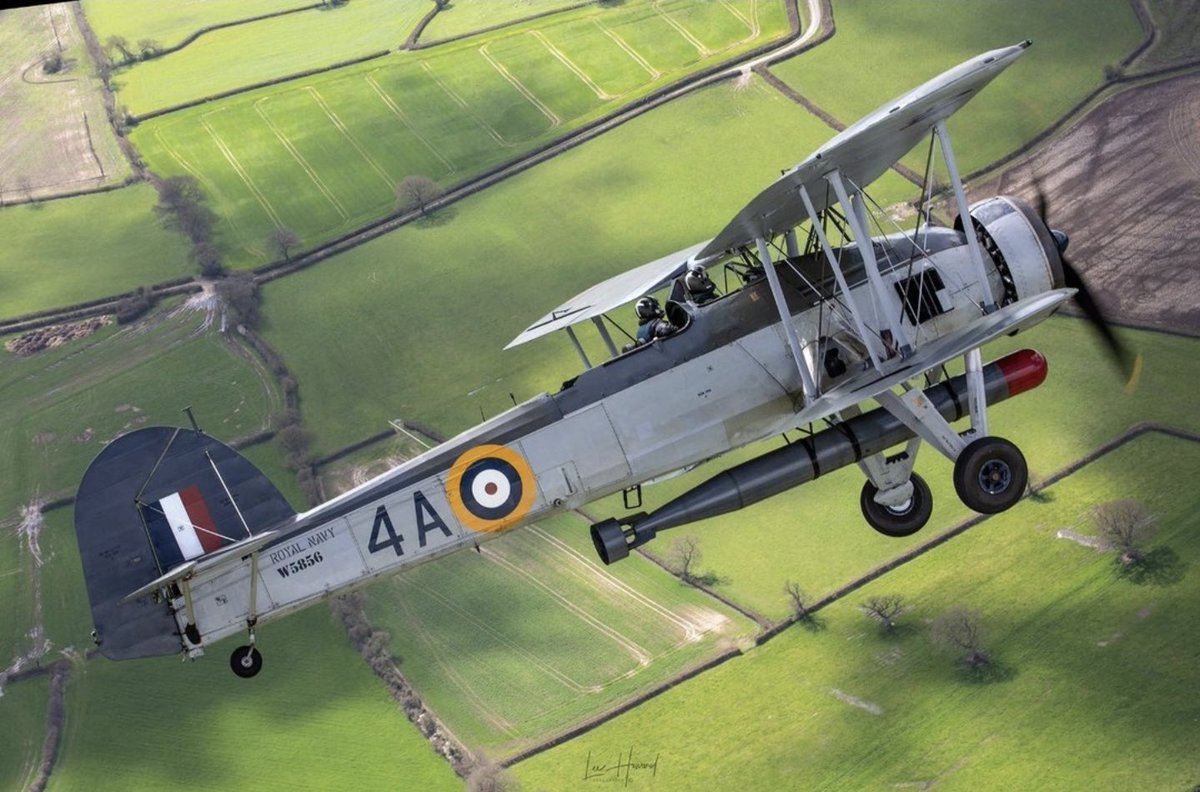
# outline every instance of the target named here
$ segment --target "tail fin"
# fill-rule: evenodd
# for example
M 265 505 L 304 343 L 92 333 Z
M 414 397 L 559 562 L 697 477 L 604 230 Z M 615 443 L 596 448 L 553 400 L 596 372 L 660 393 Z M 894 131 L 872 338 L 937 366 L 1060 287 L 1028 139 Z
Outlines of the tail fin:
M 232 448 L 197 430 L 154 426 L 132 432 L 110 443 L 93 461 L 83 477 L 75 502 L 76 533 L 98 642 L 102 654 L 113 660 L 174 654 L 185 647 L 172 605 L 151 593 L 125 601 L 128 596 L 185 563 L 261 533 L 294 517 L 295 512 L 268 478 Z

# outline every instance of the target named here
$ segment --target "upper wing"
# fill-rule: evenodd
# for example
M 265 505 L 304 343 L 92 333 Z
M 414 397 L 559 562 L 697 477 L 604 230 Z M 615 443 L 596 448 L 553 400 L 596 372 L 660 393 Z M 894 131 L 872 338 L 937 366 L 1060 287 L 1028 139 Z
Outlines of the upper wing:
M 805 185 L 818 213 L 831 205 L 823 177 L 835 170 L 861 189 L 877 179 L 927 135 L 937 123 L 949 117 L 1019 56 L 1031 42 L 1025 41 L 1020 44 L 987 52 L 958 65 L 898 98 L 883 105 L 840 133 L 750 201 L 709 244 L 700 251 L 698 259 L 704 260 L 751 243 L 759 237 L 769 239 L 809 218 L 798 191 Z
M 702 242 L 620 274 L 590 288 L 569 300 L 535 322 L 508 344 L 505 349 L 511 348 L 547 334 L 599 315 L 657 289 L 682 273 L 695 254 L 708 243 Z

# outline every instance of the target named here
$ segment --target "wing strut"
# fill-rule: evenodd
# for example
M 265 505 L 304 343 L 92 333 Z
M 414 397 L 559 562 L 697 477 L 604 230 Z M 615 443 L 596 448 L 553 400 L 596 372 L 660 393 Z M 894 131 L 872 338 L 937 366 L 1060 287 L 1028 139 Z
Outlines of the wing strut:
M 600 316 L 594 316 L 592 319 L 611 356 L 616 357 L 619 353 L 616 346 L 603 321 Z
M 954 191 L 970 257 L 976 269 L 976 276 L 981 288 L 983 299 L 983 310 L 985 314 L 995 311 L 997 307 L 988 284 L 987 276 L 982 255 L 969 211 L 969 207 L 950 141 L 944 118 L 934 125 L 934 133 L 938 138 Z
M 860 338 L 866 347 L 875 368 L 882 373 L 882 363 L 873 337 L 868 334 L 862 319 L 862 315 L 826 235 L 819 216 L 805 186 L 801 184 L 800 195 L 827 260 L 835 276 L 836 281 L 846 300 L 854 323 Z
M 781 318 L 786 337 L 801 378 L 806 403 L 811 403 L 816 397 L 816 386 L 811 372 L 803 360 L 802 349 L 779 280 L 778 274 L 772 262 L 767 241 L 761 236 L 756 238 L 759 257 L 769 283 L 771 291 Z
M 895 342 L 899 347 L 902 357 L 906 358 L 911 355 L 913 350 L 909 339 L 901 325 L 898 304 L 894 311 L 889 309 L 891 301 L 880 273 L 869 231 L 863 220 L 861 202 L 851 202 L 839 170 L 835 169 L 825 176 L 834 189 L 838 200 L 846 210 L 846 216 L 851 225 L 855 242 L 863 259 L 868 278 L 875 293 L 876 302 L 888 323 Z

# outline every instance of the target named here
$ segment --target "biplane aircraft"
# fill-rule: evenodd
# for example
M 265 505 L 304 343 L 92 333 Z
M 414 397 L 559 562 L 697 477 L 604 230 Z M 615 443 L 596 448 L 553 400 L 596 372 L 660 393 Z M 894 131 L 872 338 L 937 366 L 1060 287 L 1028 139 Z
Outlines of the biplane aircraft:
M 1024 495 L 1027 466 L 1017 446 L 989 432 L 987 406 L 1041 384 L 1048 370 L 1040 354 L 1025 349 L 984 366 L 979 348 L 991 340 L 1032 327 L 1075 296 L 1101 330 L 1104 322 L 1064 254 L 1068 239 L 1021 199 L 1000 196 L 968 205 L 944 122 L 1025 51 L 1028 41 L 974 57 L 876 110 L 835 137 L 756 196 L 716 236 L 595 285 L 529 326 L 509 347 L 562 330 L 578 349 L 585 369 L 553 394 L 540 394 L 310 511 L 296 514 L 268 479 L 235 451 L 195 428 L 145 427 L 107 445 L 87 470 L 76 500 L 76 528 L 100 651 L 113 660 L 179 653 L 194 658 L 219 639 L 246 631 L 250 641 L 233 652 L 230 665 L 240 677 L 254 676 L 263 663 L 255 642 L 255 627 L 374 578 L 472 546 L 552 513 L 623 491 L 627 511 L 590 527 L 602 562 L 615 563 L 665 529 L 738 509 L 855 462 L 866 475 L 859 502 L 867 524 L 889 536 L 907 536 L 929 520 L 933 497 L 912 465 L 923 442 L 953 461 L 954 490 L 967 506 L 984 514 L 1007 510 Z M 872 233 L 881 220 L 864 190 L 927 137 L 931 156 L 940 150 L 959 220 L 950 228 L 931 223 L 928 168 L 914 228 Z M 799 431 L 799 437 L 772 451 L 719 473 L 651 513 L 639 512 L 641 486 L 770 436 Z M 619 349 L 609 329 L 623 331 L 608 314 L 633 302 L 656 330 Z M 593 366 L 574 331 L 591 323 L 611 357 Z M 950 378 L 945 364 L 961 358 L 965 373 Z M 727 276 L 720 292 L 702 267 Z M 649 297 L 667 291 L 664 311 Z M 1125 354 L 1109 334 L 1114 353 Z

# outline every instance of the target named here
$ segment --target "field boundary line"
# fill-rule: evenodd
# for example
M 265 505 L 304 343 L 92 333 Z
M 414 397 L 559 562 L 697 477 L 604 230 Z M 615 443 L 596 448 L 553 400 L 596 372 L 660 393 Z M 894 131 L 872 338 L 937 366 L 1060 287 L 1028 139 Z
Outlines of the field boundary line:
M 140 61 L 153 60 L 175 53 L 194 42 L 203 35 L 223 29 L 301 12 L 303 11 L 320 9 L 323 4 L 318 2 L 309 5 L 276 11 L 201 27 L 189 34 L 177 44 L 157 50 L 153 55 Z
M 648 73 L 652 81 L 660 78 L 664 74 L 653 66 L 644 58 L 629 44 L 616 33 L 602 23 L 598 18 L 593 18 L 593 24 L 630 56 L 631 59 Z
M 394 100 L 378 83 L 374 78 L 375 71 L 381 70 L 377 69 L 368 73 L 363 77 L 387 107 L 421 144 L 425 146 L 447 169 L 447 176 L 457 172 L 458 168 L 438 150 L 413 126 L 404 113 Z
M 421 61 L 421 67 L 434 81 L 438 86 L 452 101 L 456 103 L 465 111 L 466 115 L 479 124 L 501 147 L 509 147 L 513 145 L 504 139 L 496 129 L 473 111 L 469 103 L 449 86 L 436 72 L 427 61 Z
M 365 151 L 340 118 L 328 105 L 326 101 L 315 86 L 305 86 L 304 90 L 310 94 L 333 124 L 352 146 L 380 177 L 388 188 L 394 190 L 395 182 L 369 154 Z
M 565 673 L 544 662 L 536 655 L 524 649 L 510 639 L 506 635 L 480 619 L 474 614 L 432 588 L 409 580 L 404 580 L 404 584 L 422 591 L 429 598 L 435 600 L 445 608 L 477 626 L 478 628 L 494 637 L 516 654 L 527 659 L 529 663 L 567 688 L 581 694 L 590 692 L 588 687 L 577 681 Z
M 600 100 L 607 101 L 618 97 L 608 93 L 602 88 L 580 67 L 573 62 L 560 50 L 540 31 L 534 30 L 530 34 L 537 39 L 554 58 L 558 60 L 590 88 Z
M 425 30 L 423 25 L 410 40 L 412 46 L 405 48 L 415 50 L 431 48 L 463 40 L 519 25 L 539 19 L 580 9 L 601 2 L 601 0 L 582 0 L 571 5 L 558 8 L 554 8 L 517 19 L 504 22 L 451 36 L 443 39 L 436 39 L 426 43 L 419 43 L 415 40 Z M 434 14 L 430 13 L 427 23 L 432 21 Z
M 617 630 L 586 611 L 546 584 L 527 570 L 523 569 L 497 552 L 487 547 L 480 547 L 480 554 L 502 567 L 525 578 L 547 593 L 565 609 L 619 645 L 641 666 L 649 665 L 653 657 L 646 649 Z
M 292 156 L 331 204 L 342 218 L 343 222 L 348 221 L 349 216 L 344 207 L 290 140 L 270 119 L 262 107 L 263 102 L 268 101 L 269 97 L 263 97 L 253 103 L 254 110 L 265 123 L 279 141 Z
M 680 23 L 671 17 L 670 14 L 661 7 L 661 0 L 656 0 L 653 4 L 656 14 L 660 17 L 694 47 L 703 59 L 715 53 L 692 34 Z
M 212 127 L 207 118 L 208 114 L 200 117 L 200 124 L 210 136 L 227 161 L 247 186 L 256 199 L 264 209 L 276 227 L 283 227 L 281 220 L 269 201 L 253 182 L 247 173 L 228 147 Z
M 528 100 L 544 115 L 551 121 L 552 129 L 561 126 L 563 120 L 540 100 L 494 56 L 488 51 L 490 43 L 482 45 L 477 50 L 500 75 Z
M 478 713 L 486 720 L 503 732 L 514 738 L 520 738 L 513 724 L 489 707 L 475 690 L 458 672 L 454 665 L 448 661 L 440 643 L 429 631 L 419 617 L 415 615 L 406 599 L 401 598 L 400 603 L 410 624 L 414 624 L 418 636 L 434 655 L 437 664 L 451 681 L 477 709 Z M 412 584 L 401 576 L 397 580 L 407 584 Z
M 176 151 L 162 136 L 163 129 L 161 125 L 154 130 L 154 137 L 166 152 L 179 166 L 218 196 L 222 195 L 221 190 L 190 162 Z M 222 202 L 221 212 L 239 238 L 241 237 L 240 228 L 234 217 L 226 208 L 227 202 Z
M 750 0 L 751 19 L 747 19 L 741 11 L 729 3 L 728 0 L 720 0 L 720 4 L 725 7 L 728 11 L 746 24 L 751 31 L 750 39 L 758 37 L 761 33 L 761 25 L 758 19 L 758 0 Z
M 597 565 L 569 545 L 535 524 L 528 527 L 529 532 L 563 551 L 591 577 L 607 579 L 614 588 L 634 600 L 659 613 L 663 618 L 673 622 L 684 631 L 685 635 L 698 638 L 706 632 L 700 629 L 700 625 L 687 619 L 651 597 L 639 591 Z

